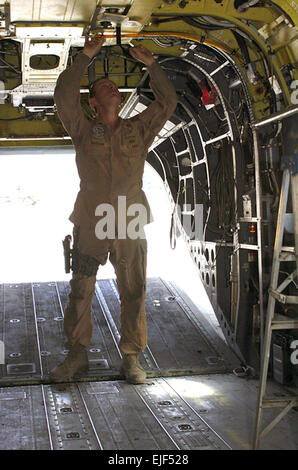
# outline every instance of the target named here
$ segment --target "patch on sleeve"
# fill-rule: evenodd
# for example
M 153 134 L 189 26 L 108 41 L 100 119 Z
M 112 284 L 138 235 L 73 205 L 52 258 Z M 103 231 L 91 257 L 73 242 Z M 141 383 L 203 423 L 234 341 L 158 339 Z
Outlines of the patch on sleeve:
M 105 128 L 103 124 L 97 124 L 93 126 L 92 131 L 92 139 L 95 139 L 100 141 L 104 141 Z

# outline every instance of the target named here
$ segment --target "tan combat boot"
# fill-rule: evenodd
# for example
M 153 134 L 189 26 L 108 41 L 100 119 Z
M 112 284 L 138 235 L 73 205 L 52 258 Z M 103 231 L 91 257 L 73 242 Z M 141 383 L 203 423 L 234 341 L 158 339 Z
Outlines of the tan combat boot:
M 146 373 L 139 363 L 137 354 L 124 354 L 121 365 L 120 370 L 121 375 L 124 376 L 127 382 L 134 384 L 141 384 L 145 383 L 146 377 Z
M 50 373 L 50 379 L 56 382 L 61 382 L 68 381 L 72 379 L 74 375 L 82 373 L 88 371 L 88 358 L 86 348 L 79 344 L 71 348 L 65 360 L 59 365 L 53 369 Z

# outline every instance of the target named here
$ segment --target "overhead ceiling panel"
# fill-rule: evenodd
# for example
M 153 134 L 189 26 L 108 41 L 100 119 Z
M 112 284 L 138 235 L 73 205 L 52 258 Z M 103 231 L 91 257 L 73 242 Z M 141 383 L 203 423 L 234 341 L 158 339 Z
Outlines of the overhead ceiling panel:
M 89 21 L 96 7 L 96 0 L 29 0 L 25 2 L 22 0 L 11 0 L 11 21 L 51 21 L 59 19 L 59 21 L 76 21 L 81 22 Z

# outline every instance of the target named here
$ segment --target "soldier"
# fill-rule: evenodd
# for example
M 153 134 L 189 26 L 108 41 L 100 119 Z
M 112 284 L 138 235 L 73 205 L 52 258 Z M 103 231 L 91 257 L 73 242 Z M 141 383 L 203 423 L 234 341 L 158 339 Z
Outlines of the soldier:
M 100 50 L 104 42 L 104 38 L 86 38 L 83 50 L 77 56 L 72 65 L 62 72 L 57 81 L 54 97 L 58 113 L 64 127 L 71 137 L 76 151 L 76 162 L 80 179 L 80 188 L 73 211 L 69 218 L 74 225 L 74 242 L 72 258 L 72 278 L 70 282 L 71 291 L 69 295 L 64 318 L 64 329 L 67 341 L 66 346 L 69 351 L 65 360 L 51 371 L 51 379 L 55 381 L 71 380 L 75 374 L 82 373 L 88 369 L 87 349 L 90 343 L 92 332 L 91 303 L 93 298 L 98 267 L 106 263 L 108 256 L 115 270 L 121 305 L 121 336 L 119 347 L 123 356 L 120 371 L 128 382 L 136 384 L 145 382 L 146 374 L 139 362 L 138 355 L 147 345 L 147 334 L 145 311 L 146 271 L 147 242 L 143 230 L 140 237 L 129 236 L 127 228 L 132 219 L 129 209 L 125 214 L 118 214 L 118 196 L 124 197 L 128 208 L 137 204 L 146 209 L 147 217 L 143 221 L 142 226 L 152 221 L 149 204 L 142 189 L 142 177 L 148 149 L 157 134 L 175 110 L 177 99 L 175 89 L 149 50 L 140 45 L 129 49 L 132 57 L 144 63 L 149 73 L 151 86 L 155 99 L 146 110 L 130 119 L 122 119 L 118 116 L 121 99 L 117 86 L 107 78 L 96 80 L 91 87 L 89 102 L 92 107 L 96 109 L 97 117 L 93 120 L 88 119 L 83 112 L 80 103 L 80 84 L 86 68 L 94 57 Z M 108 237 L 99 236 L 98 223 L 101 204 L 108 204 L 115 210 L 114 229 Z M 123 224 L 125 229 L 125 236 L 123 236 Z

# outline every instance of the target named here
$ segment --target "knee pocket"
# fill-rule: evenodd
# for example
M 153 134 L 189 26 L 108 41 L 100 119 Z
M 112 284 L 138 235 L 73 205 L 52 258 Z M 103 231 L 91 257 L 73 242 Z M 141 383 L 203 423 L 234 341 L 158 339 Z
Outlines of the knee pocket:
M 73 250 L 72 259 L 72 270 L 74 274 L 80 274 L 88 276 L 92 276 L 96 275 L 98 270 L 99 264 L 100 264 L 98 260 L 87 255 L 85 255 L 81 253 L 76 249 Z

